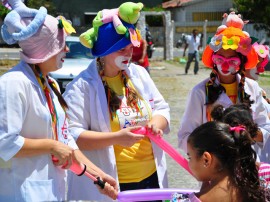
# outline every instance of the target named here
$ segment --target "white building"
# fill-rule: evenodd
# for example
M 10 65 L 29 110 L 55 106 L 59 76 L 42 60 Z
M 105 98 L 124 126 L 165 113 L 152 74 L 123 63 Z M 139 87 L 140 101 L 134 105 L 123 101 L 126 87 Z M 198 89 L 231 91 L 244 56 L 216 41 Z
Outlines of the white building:
M 233 8 L 233 0 L 172 0 L 161 5 L 167 10 L 171 11 L 172 20 L 174 20 L 175 31 L 174 40 L 175 43 L 180 38 L 183 33 L 187 34 L 191 33 L 193 29 L 197 29 L 199 32 L 203 33 L 204 29 L 203 28 L 206 24 L 206 33 L 205 31 L 206 38 L 211 37 L 215 34 L 217 28 L 221 23 L 223 14 L 228 12 L 228 15 Z M 257 31 L 253 28 L 253 24 L 246 24 L 243 29 L 248 32 L 250 35 L 259 39 L 259 42 L 263 40 L 268 41 L 266 31 Z M 245 19 L 245 16 L 243 16 L 244 21 L 249 19 Z

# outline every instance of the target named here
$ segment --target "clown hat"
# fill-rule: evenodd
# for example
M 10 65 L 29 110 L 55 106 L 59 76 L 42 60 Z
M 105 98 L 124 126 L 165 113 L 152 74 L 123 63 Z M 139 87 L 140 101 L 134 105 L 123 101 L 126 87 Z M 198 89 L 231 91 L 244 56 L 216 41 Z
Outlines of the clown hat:
M 22 60 L 30 64 L 36 64 L 41 63 L 49 59 L 60 52 L 65 46 L 65 39 L 67 35 L 75 31 L 68 21 L 67 21 L 61 16 L 57 18 L 47 14 L 46 8 L 42 7 L 38 10 L 29 8 L 25 6 L 21 1 L 18 5 L 17 9 L 14 9 L 5 17 L 4 22 L 1 28 L 1 32 L 3 39 L 6 43 L 11 44 L 18 43 L 22 50 L 20 54 Z
M 101 57 L 109 54 L 119 50 L 125 47 L 131 43 L 130 37 L 128 33 L 128 35 L 122 34 L 118 34 L 116 31 L 112 22 L 105 24 L 100 27 L 98 32 L 97 41 L 95 42 L 93 47 L 91 51 L 92 51 L 92 55 L 96 57 Z M 126 28 L 135 30 L 135 29 L 134 25 L 128 23 L 122 22 Z
M 224 18 L 221 26 L 219 26 L 216 33 L 214 37 L 212 37 L 210 43 L 206 47 L 203 53 L 202 58 L 203 63 L 206 67 L 213 68 L 214 64 L 212 60 L 212 56 L 214 52 L 216 52 L 221 48 L 226 49 L 224 50 L 230 49 L 234 50 L 238 52 L 247 57 L 247 61 L 245 65 L 245 69 L 250 69 L 255 68 L 258 60 L 257 54 L 252 46 L 252 39 L 247 32 L 243 31 L 243 26 L 247 23 L 242 20 L 240 15 L 236 15 L 233 11 L 229 15 L 225 14 L 223 16 Z
M 140 17 L 140 12 L 144 4 L 140 3 L 126 2 L 119 6 L 119 8 L 111 9 L 104 9 L 98 12 L 97 16 L 93 19 L 93 27 L 88 30 L 80 35 L 80 42 L 85 46 L 91 49 L 93 56 L 98 57 L 102 57 L 119 50 L 125 47 L 131 43 L 134 46 L 140 46 L 140 42 L 141 38 L 140 33 L 135 27 L 134 25 Z

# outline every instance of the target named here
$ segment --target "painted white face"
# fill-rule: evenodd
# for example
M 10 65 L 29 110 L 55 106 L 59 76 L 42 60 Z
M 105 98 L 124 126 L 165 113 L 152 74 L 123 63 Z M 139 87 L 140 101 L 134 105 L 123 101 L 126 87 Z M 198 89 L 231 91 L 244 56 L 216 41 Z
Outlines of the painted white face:
M 250 76 L 253 78 L 251 79 L 258 80 L 259 79 L 259 75 L 257 71 L 257 68 L 254 68 L 249 70 Z
M 218 72 L 222 75 L 225 76 L 227 76 L 235 73 L 236 71 L 235 67 L 231 66 L 230 66 L 227 68 L 223 68 L 222 65 L 217 65 Z
M 114 61 L 116 66 L 121 70 L 124 70 L 128 68 L 130 64 L 130 59 L 131 59 L 130 57 L 122 56 L 118 56 L 114 59 L 116 60 Z
M 212 56 L 212 60 L 217 66 L 218 71 L 221 75 L 226 76 L 228 76 L 235 73 L 239 68 L 240 62 L 241 62 L 239 58 L 237 57 L 231 57 L 227 58 L 221 55 L 215 54 L 213 55 Z
M 59 52 L 61 53 L 57 54 L 56 61 L 56 65 L 57 69 L 61 69 L 63 65 L 64 59 L 62 59 L 66 57 L 66 53 L 64 52 Z

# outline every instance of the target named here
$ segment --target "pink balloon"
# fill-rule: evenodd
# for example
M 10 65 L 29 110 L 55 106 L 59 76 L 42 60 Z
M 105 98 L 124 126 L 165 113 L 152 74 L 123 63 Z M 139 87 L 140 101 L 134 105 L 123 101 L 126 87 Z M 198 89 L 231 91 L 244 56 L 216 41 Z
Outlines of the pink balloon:
M 144 127 L 142 127 L 139 129 L 131 132 L 138 134 L 142 134 L 145 135 L 154 142 L 163 150 L 168 154 L 180 165 L 192 175 L 193 175 L 188 165 L 188 161 L 181 155 L 180 156 L 179 152 L 175 149 L 167 142 L 160 136 L 154 135 L 150 132 Z
M 69 169 L 70 170 L 74 173 L 79 176 L 84 175 L 86 176 L 95 182 L 102 183 L 101 180 L 98 179 L 88 172 L 86 170 L 86 165 L 82 164 L 78 164 L 74 161 L 73 160 L 72 164 Z M 54 156 L 52 154 L 52 161 L 54 162 L 58 162 L 58 159 Z M 103 185 L 99 185 L 99 186 L 103 186 L 104 188 L 104 183 Z M 99 181 L 101 182 L 98 182 Z
M 142 201 L 163 200 L 168 200 L 172 198 L 172 194 L 175 193 L 190 194 L 194 192 L 198 192 L 198 190 L 184 189 L 169 188 L 165 188 L 163 189 L 147 189 L 135 190 L 123 191 L 119 193 L 117 198 L 119 202 L 123 202 Z

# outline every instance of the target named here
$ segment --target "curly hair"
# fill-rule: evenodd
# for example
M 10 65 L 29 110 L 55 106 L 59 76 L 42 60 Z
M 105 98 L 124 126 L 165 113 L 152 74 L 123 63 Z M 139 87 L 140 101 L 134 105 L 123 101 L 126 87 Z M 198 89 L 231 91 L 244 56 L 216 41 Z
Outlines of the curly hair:
M 221 105 L 217 105 L 213 107 L 211 114 L 211 116 L 214 120 L 226 123 L 233 127 L 233 126 L 244 125 L 253 139 L 256 135 L 259 129 L 257 124 L 253 121 L 252 112 L 250 108 L 250 105 L 243 103 L 238 103 L 240 104 L 236 104 L 232 105 L 224 110 L 223 106 Z
M 235 188 L 244 201 L 259 201 L 263 202 L 268 195 L 262 186 L 261 186 L 258 174 L 258 170 L 256 166 L 256 153 L 253 149 L 251 145 L 253 141 L 248 131 L 247 130 L 237 131 L 231 130 L 230 125 L 224 123 L 213 121 L 211 121 L 203 124 L 194 130 L 188 138 L 188 142 L 196 151 L 197 157 L 201 157 L 206 151 L 216 156 L 220 163 L 220 164 L 224 171 L 228 172 L 229 181 L 233 188 Z

